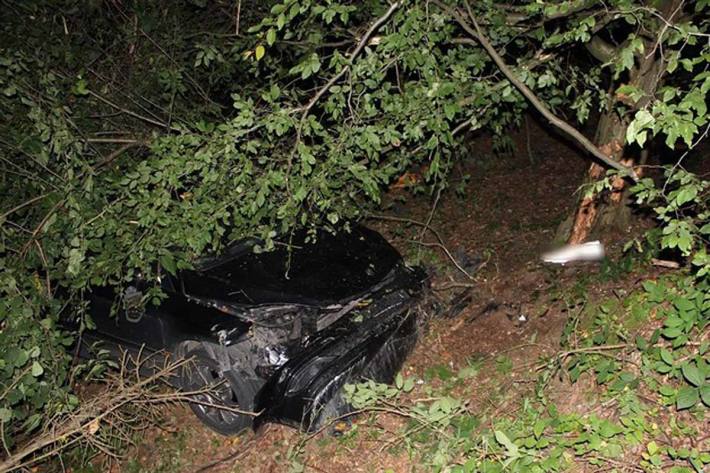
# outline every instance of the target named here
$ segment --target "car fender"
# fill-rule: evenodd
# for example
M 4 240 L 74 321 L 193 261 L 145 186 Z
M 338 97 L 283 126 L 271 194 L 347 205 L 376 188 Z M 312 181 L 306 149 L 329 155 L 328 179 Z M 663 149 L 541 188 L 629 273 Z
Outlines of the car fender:
M 404 299 L 397 304 L 391 305 L 367 320 L 356 322 L 350 320 L 342 321 L 317 334 L 298 355 L 292 358 L 269 379 L 257 396 L 256 409 L 262 413 L 255 419 L 255 428 L 266 422 L 277 422 L 310 431 L 318 429 L 328 420 L 350 412 L 350 408 L 340 394 L 342 387 L 348 383 L 369 379 L 379 382 L 391 382 L 416 342 L 417 335 L 416 312 L 410 309 L 411 300 Z

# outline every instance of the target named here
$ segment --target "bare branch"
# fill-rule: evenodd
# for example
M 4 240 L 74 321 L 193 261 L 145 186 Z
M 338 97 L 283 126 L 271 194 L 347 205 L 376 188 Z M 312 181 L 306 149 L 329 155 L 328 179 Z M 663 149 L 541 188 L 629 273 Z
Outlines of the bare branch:
M 97 170 L 109 164 L 116 159 L 116 158 L 129 149 L 135 147 L 142 147 L 147 146 L 146 142 L 138 140 L 127 140 L 123 142 L 126 143 L 125 144 L 109 154 L 100 162 L 93 166 L 93 170 Z
M 88 94 L 94 97 L 100 101 L 121 112 L 150 124 L 164 128 L 168 128 L 173 131 L 182 131 L 178 128 L 167 124 L 168 123 L 161 122 L 137 113 L 133 111 L 120 106 L 91 90 L 87 89 Z
M 472 280 L 473 278 L 456 260 L 448 249 L 444 243 L 444 241 L 439 232 L 432 227 L 425 223 L 414 219 L 375 214 L 367 214 L 366 217 L 375 219 L 408 223 L 423 227 L 424 229 L 430 231 L 435 236 L 439 243 L 426 243 L 419 241 L 411 240 L 410 242 L 426 246 L 435 246 L 441 249 L 458 270 L 462 272 L 468 279 Z
M 169 383 L 169 379 L 179 370 L 184 368 L 190 359 L 175 360 L 166 354 L 164 363 L 156 365 L 154 373 L 146 377 L 141 376 L 140 367 L 152 360 L 159 363 L 154 354 L 143 357 L 140 353 L 137 359 L 129 358 L 124 354 L 121 369 L 117 374 L 110 376 L 106 389 L 95 396 L 84 401 L 75 411 L 52 418 L 41 431 L 0 460 L 0 473 L 22 470 L 60 454 L 72 446 L 80 444 L 93 446 L 110 456 L 117 457 L 115 442 L 107 440 L 131 441 L 129 433 L 138 431 L 152 424 L 165 405 L 178 402 L 196 402 L 195 395 L 211 392 L 213 386 L 187 392 L 159 392 L 158 387 Z M 243 411 L 229 406 L 204 403 L 209 406 L 246 415 L 259 415 L 253 412 Z M 125 369 L 131 363 L 135 365 L 135 369 Z M 4 427 L 0 422 L 0 431 Z
M 52 193 L 50 192 L 32 198 L 16 206 L 0 215 L 0 221 L 4 220 L 8 216 L 19 210 L 36 202 L 43 199 Z

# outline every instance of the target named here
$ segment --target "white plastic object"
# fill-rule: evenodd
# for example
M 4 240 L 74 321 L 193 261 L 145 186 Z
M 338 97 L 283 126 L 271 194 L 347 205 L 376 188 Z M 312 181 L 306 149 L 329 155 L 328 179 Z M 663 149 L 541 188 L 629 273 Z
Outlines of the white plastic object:
M 558 249 L 542 254 L 542 260 L 547 263 L 559 264 L 563 265 L 570 262 L 577 261 L 597 261 L 603 259 L 605 252 L 603 244 L 599 240 L 579 244 L 567 245 Z

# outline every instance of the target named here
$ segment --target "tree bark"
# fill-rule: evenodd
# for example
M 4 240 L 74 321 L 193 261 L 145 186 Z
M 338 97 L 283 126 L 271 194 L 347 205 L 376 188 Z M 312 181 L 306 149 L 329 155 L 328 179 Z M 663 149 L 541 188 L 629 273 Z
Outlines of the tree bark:
M 583 196 L 580 200 L 571 224 L 567 223 L 566 227 L 569 231 L 568 243 L 573 244 L 581 243 L 588 239 L 591 233 L 600 233 L 613 229 L 625 230 L 628 225 L 631 214 L 625 182 L 623 178 L 617 178 L 612 182 L 611 190 L 596 196 Z M 616 96 L 614 92 L 621 84 L 613 83 L 609 93 L 609 101 L 608 106 L 600 118 L 594 142 L 607 156 L 626 166 L 631 166 L 635 164 L 633 155 L 625 145 L 626 130 L 634 113 L 628 113 L 622 118 L 616 110 L 625 97 Z M 646 41 L 644 50 L 636 66 L 630 71 L 628 83 L 644 92 L 643 97 L 631 107 L 632 111 L 639 110 L 649 104 L 657 90 L 663 73 L 664 62 L 662 57 L 654 50 L 656 42 Z M 669 21 L 673 21 L 673 15 L 678 11 L 681 0 L 665 0 L 658 8 L 660 14 Z M 586 183 L 592 183 L 604 177 L 604 169 L 593 163 L 587 172 Z M 568 231 L 562 226 L 558 234 Z M 659 25 L 659 35 L 663 33 L 663 27 Z
M 592 229 L 599 220 L 599 214 L 609 215 L 609 210 L 613 210 L 610 217 L 605 217 L 605 220 L 615 220 L 613 212 L 624 206 L 615 205 L 610 209 L 602 206 L 598 196 L 589 196 L 583 195 L 576 211 L 567 243 L 576 244 L 584 242 L 588 237 Z M 616 161 L 628 161 L 621 158 L 624 150 L 623 145 L 627 126 L 622 121 L 618 114 L 610 106 L 601 116 L 594 141 L 605 154 Z M 594 162 L 588 169 L 586 183 L 590 184 L 604 177 L 605 169 Z M 622 178 L 619 183 L 614 182 L 618 189 L 614 194 L 614 200 L 618 205 L 622 200 L 620 195 L 623 191 L 624 182 Z M 618 219 L 624 218 L 620 214 Z

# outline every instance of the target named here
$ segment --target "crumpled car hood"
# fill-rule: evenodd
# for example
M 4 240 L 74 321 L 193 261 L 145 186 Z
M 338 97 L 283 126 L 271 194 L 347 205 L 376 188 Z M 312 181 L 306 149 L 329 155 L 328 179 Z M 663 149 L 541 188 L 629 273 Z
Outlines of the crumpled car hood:
M 291 303 L 321 305 L 334 304 L 351 298 L 366 291 L 384 279 L 401 260 L 395 249 L 378 233 L 360 226 L 355 226 L 351 232 L 339 232 L 333 235 L 323 231 L 318 233 L 318 244 L 305 243 L 306 233 L 297 233 L 292 240 L 293 250 L 289 257 L 287 248 L 282 246 L 271 252 L 256 254 L 248 247 L 241 251 L 229 253 L 221 260 L 212 260 L 209 265 L 184 275 L 184 292 L 195 298 L 221 301 L 228 304 L 246 305 Z

